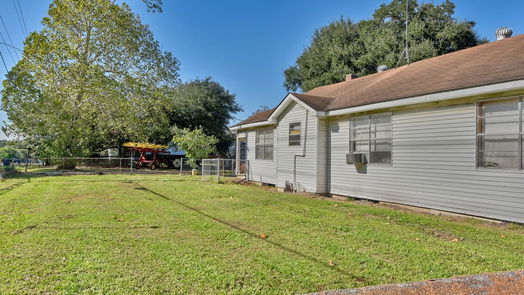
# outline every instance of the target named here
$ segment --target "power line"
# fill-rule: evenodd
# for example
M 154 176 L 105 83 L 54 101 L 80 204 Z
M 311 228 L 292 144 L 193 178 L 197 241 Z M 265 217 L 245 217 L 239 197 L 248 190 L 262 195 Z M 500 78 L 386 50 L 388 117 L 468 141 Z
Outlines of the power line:
M 19 0 L 16 0 L 17 3 L 20 11 L 20 14 L 23 24 L 26 34 L 27 37 L 28 33 L 28 32 L 25 20 L 21 7 Z
M 11 45 L 11 47 L 15 48 L 12 41 L 11 37 L 8 31 L 3 19 L 1 15 L 0 16 L 0 20 L 2 24 L 7 35 L 9 41 Z M 18 54 L 15 50 L 15 53 L 18 59 L 21 58 L 18 55 Z
M 15 50 L 17 50 L 21 52 L 23 52 L 23 50 L 11 45 L 4 42 L 0 42 L 0 45 L 4 45 L 5 46 L 11 48 Z
M 0 50 L 0 58 L 1 58 L 3 63 L 6 70 L 6 75 L 9 71 L 6 64 L 3 56 Z
M 23 33 L 24 31 L 24 29 L 20 16 L 17 6 L 16 1 L 14 0 L 12 0 L 12 2 L 14 6 L 16 13 L 18 21 L 22 30 Z M 26 34 L 27 36 L 27 33 Z
M 9 48 L 7 43 L 6 43 L 2 33 L 0 31 L 0 37 L 2 41 L 1 43 L 0 41 L 0 44 L 3 44 L 5 46 L 10 57 L 14 64 L 15 63 L 16 63 L 11 53 L 11 48 Z

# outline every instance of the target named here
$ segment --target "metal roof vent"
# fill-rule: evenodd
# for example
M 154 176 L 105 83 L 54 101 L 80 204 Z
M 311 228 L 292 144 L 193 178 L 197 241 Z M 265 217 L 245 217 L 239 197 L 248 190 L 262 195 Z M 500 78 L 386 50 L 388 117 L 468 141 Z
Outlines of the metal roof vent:
M 355 74 L 349 73 L 351 74 L 346 75 L 346 79 L 344 80 L 349 81 L 356 79 L 357 77 L 357 75 Z
M 510 28 L 506 27 L 502 27 L 496 30 L 496 39 L 497 41 L 505 39 L 511 37 L 513 32 L 512 31 Z
M 380 73 L 385 71 L 389 69 L 387 65 L 379 65 L 377 68 L 377 72 Z

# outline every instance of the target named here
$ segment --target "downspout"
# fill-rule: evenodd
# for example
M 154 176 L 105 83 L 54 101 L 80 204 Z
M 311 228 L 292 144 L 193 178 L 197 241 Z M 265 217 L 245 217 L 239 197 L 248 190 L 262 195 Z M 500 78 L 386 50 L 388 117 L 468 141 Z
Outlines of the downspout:
M 293 192 L 296 192 L 297 190 L 296 175 L 297 161 L 297 157 L 305 158 L 306 154 L 307 133 L 308 129 L 308 120 L 309 112 L 306 108 L 306 115 L 304 139 L 303 150 L 302 154 L 295 154 L 294 157 L 293 179 Z

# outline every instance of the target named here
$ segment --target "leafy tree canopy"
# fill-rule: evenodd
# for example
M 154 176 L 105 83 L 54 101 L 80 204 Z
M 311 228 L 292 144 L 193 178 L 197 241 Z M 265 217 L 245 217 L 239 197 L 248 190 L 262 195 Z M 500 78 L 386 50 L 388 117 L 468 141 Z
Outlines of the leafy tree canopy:
M 406 0 L 394 0 L 388 4 L 381 5 L 374 13 L 371 19 L 354 23 L 348 19 L 343 18 L 315 31 L 311 43 L 297 59 L 295 64 L 284 71 L 285 80 L 284 86 L 287 90 L 296 91 L 300 89 L 307 91 L 319 86 L 340 82 L 344 80 L 347 74 L 352 73 L 362 76 L 376 72 L 377 66 L 383 64 L 391 68 L 396 66 L 405 64 L 406 60 L 400 58 L 405 46 Z M 415 0 L 410 0 L 408 9 L 409 19 L 408 34 L 411 62 L 416 61 L 474 46 L 487 41 L 479 39 L 474 30 L 475 23 L 471 21 L 460 21 L 454 17 L 455 5 L 452 1 L 447 0 L 439 5 L 431 3 L 419 3 Z
M 142 0 L 146 5 L 148 9 L 148 11 L 153 12 L 162 12 L 163 0 Z
M 22 154 L 19 151 L 11 147 L 5 146 L 7 147 L 1 147 L 0 150 L 0 159 L 11 158 L 20 158 L 18 157 Z
M 183 84 L 176 88 L 171 96 L 168 108 L 169 123 L 180 128 L 201 129 L 206 135 L 212 135 L 217 138 L 217 149 L 222 155 L 226 153 L 233 140 L 232 136 L 229 132 L 228 125 L 234 114 L 242 110 L 235 100 L 235 95 L 231 93 L 219 84 L 208 77 L 202 80 L 198 79 Z
M 8 115 L 10 122 L 5 131 L 9 134 L 19 136 L 31 142 L 41 156 L 75 157 L 89 155 L 96 151 L 115 146 L 126 140 L 148 140 L 151 134 L 167 128 L 169 122 L 163 111 L 169 101 L 170 91 L 179 84 L 178 73 L 178 61 L 170 53 L 161 51 L 151 32 L 130 9 L 126 4 L 118 5 L 109 0 L 54 0 L 50 7 L 48 14 L 42 21 L 43 27 L 41 31 L 31 33 L 25 41 L 23 59 L 12 68 L 3 83 L 2 98 L 2 108 Z
M 216 151 L 215 146 L 218 142 L 218 140 L 215 136 L 211 135 L 206 135 L 204 131 L 199 128 L 191 130 L 187 128 L 181 128 L 174 127 L 173 130 L 174 136 L 172 142 L 177 145 L 177 147 L 185 151 L 190 163 L 192 167 L 196 167 L 196 161 L 207 157 L 211 154 Z

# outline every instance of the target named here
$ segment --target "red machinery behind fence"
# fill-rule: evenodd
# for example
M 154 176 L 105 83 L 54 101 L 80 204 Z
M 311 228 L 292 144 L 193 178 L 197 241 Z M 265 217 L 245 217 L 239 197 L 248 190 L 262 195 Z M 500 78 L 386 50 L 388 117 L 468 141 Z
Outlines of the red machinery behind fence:
M 136 151 L 140 153 L 138 159 L 134 165 L 135 168 L 149 168 L 152 170 L 159 168 L 163 164 L 171 168 L 173 167 L 173 159 L 167 151 L 168 146 L 155 144 L 130 142 L 127 142 L 121 145 L 126 148 L 130 151 Z

